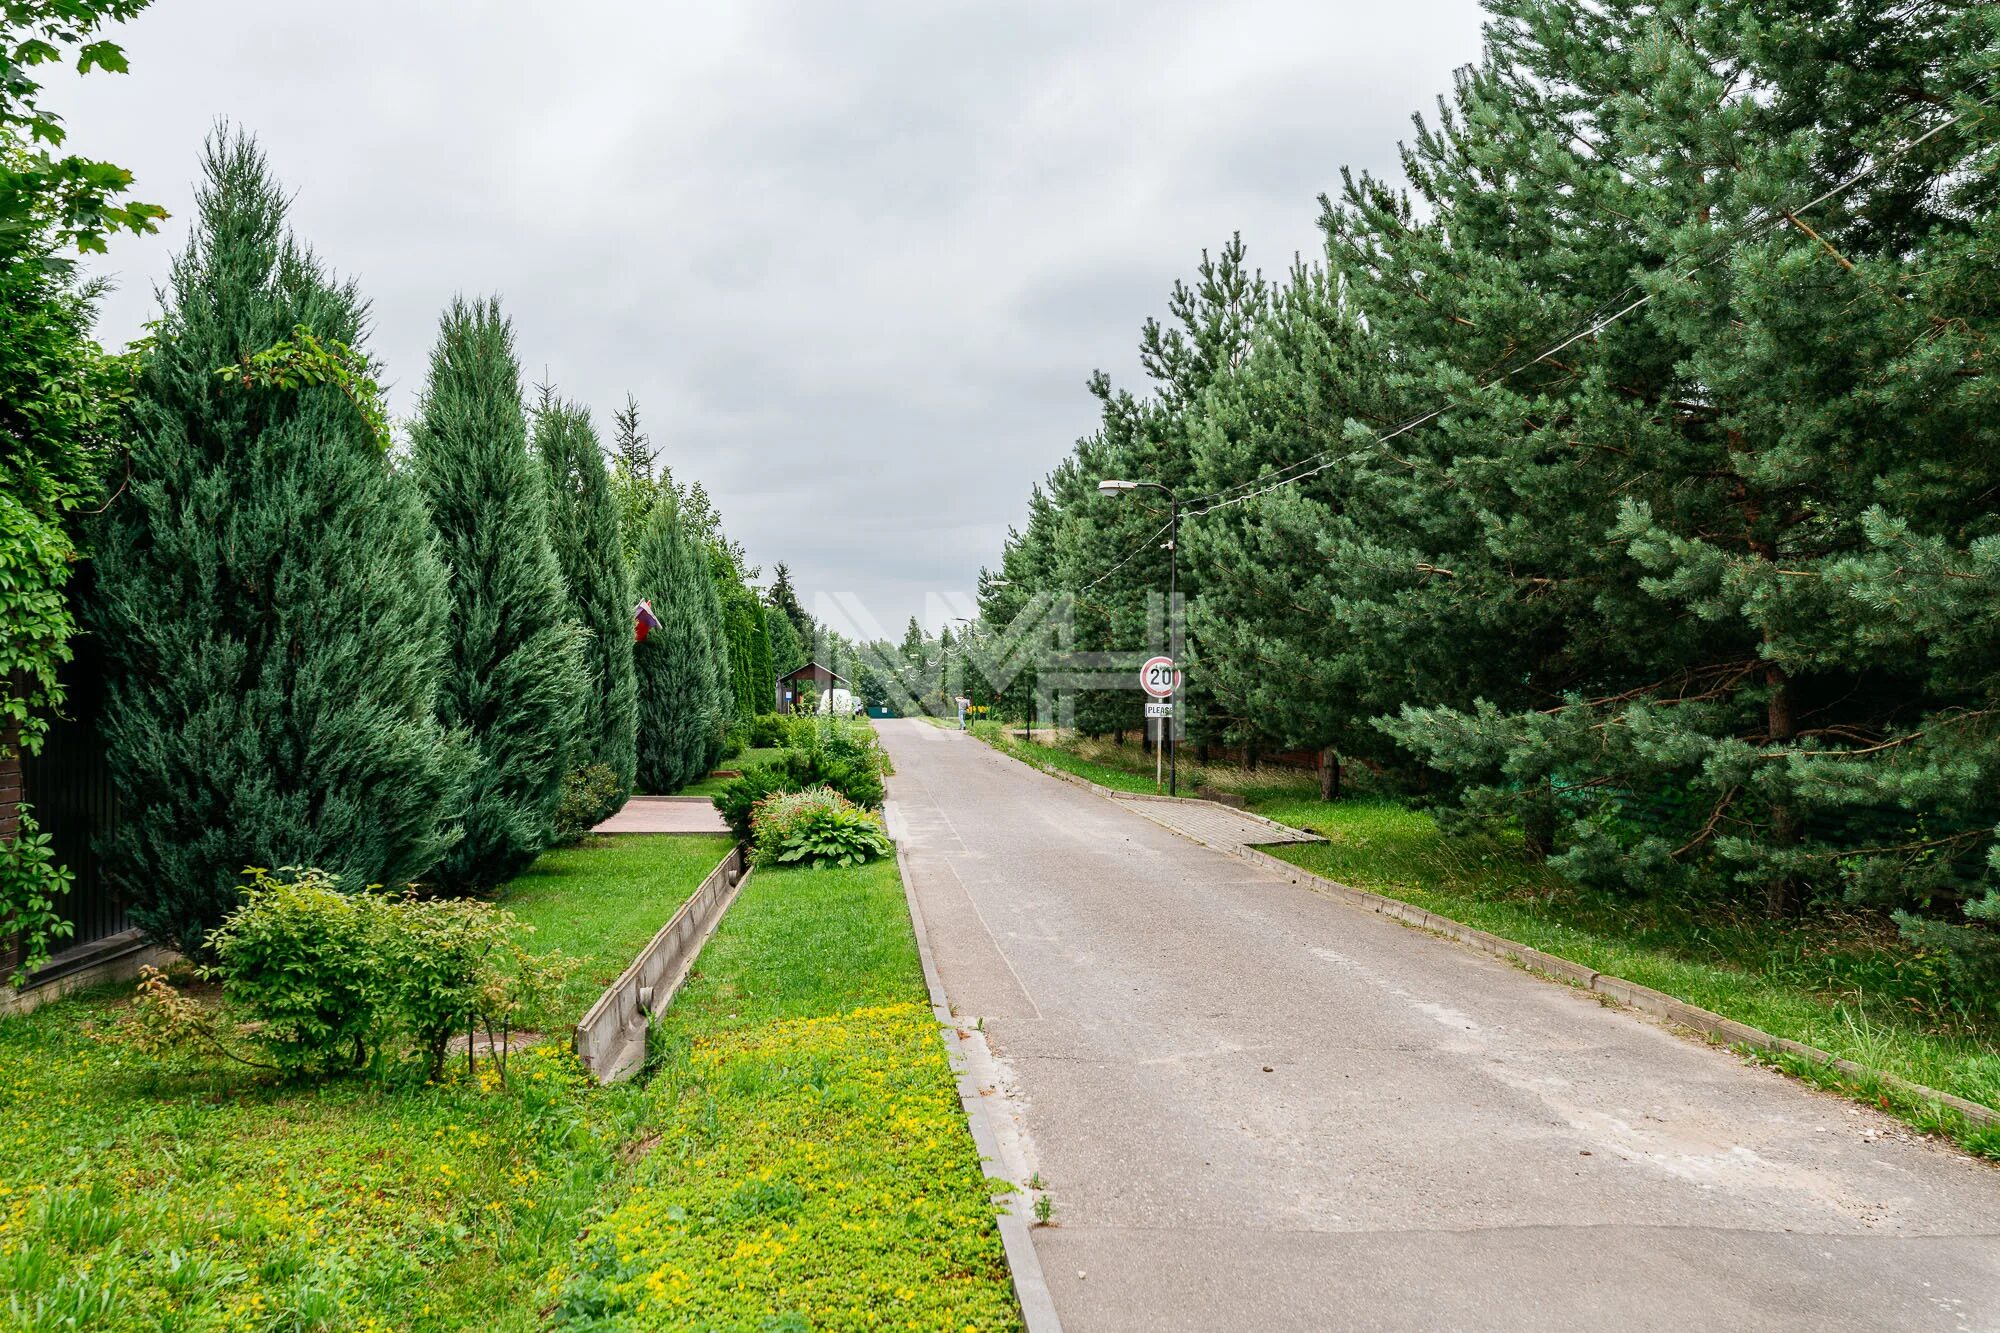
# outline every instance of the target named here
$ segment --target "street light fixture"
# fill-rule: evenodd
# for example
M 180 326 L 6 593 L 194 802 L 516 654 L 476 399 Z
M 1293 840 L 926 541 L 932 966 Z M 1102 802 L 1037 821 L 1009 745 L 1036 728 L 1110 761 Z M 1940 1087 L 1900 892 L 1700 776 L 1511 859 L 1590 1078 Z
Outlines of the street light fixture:
M 1167 497 L 1170 508 L 1169 536 L 1170 570 L 1168 624 L 1172 624 L 1177 602 L 1178 506 L 1177 493 L 1170 487 L 1157 481 L 1112 479 L 1108 478 L 1098 482 L 1098 493 L 1108 496 L 1116 496 L 1144 488 L 1158 490 Z M 1177 795 L 1177 746 L 1174 740 L 1175 725 L 1178 721 L 1179 669 L 1176 663 L 1174 688 L 1169 700 L 1175 715 L 1163 720 L 1162 733 L 1166 740 L 1169 772 L 1169 795 Z

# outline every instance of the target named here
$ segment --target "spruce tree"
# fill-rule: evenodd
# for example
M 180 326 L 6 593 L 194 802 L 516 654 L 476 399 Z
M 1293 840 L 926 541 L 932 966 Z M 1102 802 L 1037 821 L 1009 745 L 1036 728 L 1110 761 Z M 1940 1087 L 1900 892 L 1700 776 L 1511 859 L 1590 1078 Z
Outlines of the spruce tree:
M 705 549 L 683 527 L 674 495 L 660 496 L 641 538 L 634 574 L 635 595 L 649 600 L 661 624 L 634 648 L 639 700 L 638 786 L 648 794 L 669 794 L 706 774 L 719 750 L 726 715 L 719 689 L 717 626 L 713 615 L 714 587 Z
M 323 347 L 360 343 L 366 307 L 352 283 L 337 283 L 285 227 L 287 197 L 248 138 L 221 130 L 207 143 L 192 238 L 170 272 L 159 330 L 142 357 L 133 405 L 131 481 L 100 531 L 91 619 L 108 655 L 104 733 L 125 815 L 107 847 L 107 873 L 150 935 L 192 954 L 239 899 L 244 866 L 317 865 L 352 887 L 424 879 L 448 851 L 463 798 L 465 756 L 436 716 L 449 613 L 444 572 L 415 487 L 395 471 L 363 412 L 333 383 L 287 388 L 216 372 L 311 332 Z M 360 353 L 349 353 L 344 367 L 366 374 Z
M 411 472 L 424 495 L 452 581 L 451 655 L 438 710 L 445 727 L 465 733 L 476 755 L 461 838 L 437 869 L 441 882 L 460 890 L 486 890 L 521 870 L 553 840 L 555 809 L 579 746 L 579 723 L 586 690 L 580 639 L 551 542 L 546 482 L 529 452 L 513 334 L 496 301 L 459 299 L 444 314 L 412 437 Z
M 628 391 L 623 408 L 614 410 L 614 435 L 611 453 L 610 483 L 619 511 L 621 540 L 628 562 L 633 560 L 662 486 L 649 436 L 641 429 L 639 405 Z
M 618 506 L 611 489 L 601 448 L 587 407 L 553 401 L 535 418 L 534 445 L 549 491 L 551 541 L 568 597 L 569 616 L 587 632 L 582 645 L 585 682 L 577 748 L 571 768 L 602 764 L 617 776 L 617 792 L 607 816 L 631 793 L 636 770 L 636 682 L 633 665 L 633 625 L 630 577 L 624 555 Z
M 780 562 L 775 567 L 774 581 L 766 596 L 768 604 L 781 610 L 791 625 L 798 643 L 809 656 L 814 635 L 812 619 L 799 602 L 787 564 Z

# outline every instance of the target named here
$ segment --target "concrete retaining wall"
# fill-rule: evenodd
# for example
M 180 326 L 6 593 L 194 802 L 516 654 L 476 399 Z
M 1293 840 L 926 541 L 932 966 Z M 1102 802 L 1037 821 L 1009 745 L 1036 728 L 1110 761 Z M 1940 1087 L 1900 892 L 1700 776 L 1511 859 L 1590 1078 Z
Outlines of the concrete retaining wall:
M 702 947 L 736 895 L 747 872 L 741 847 L 732 849 L 628 967 L 598 998 L 575 1028 L 573 1047 L 585 1066 L 600 1083 L 612 1083 L 633 1075 L 643 1063 L 650 1019 L 668 1005 L 687 976 Z
M 28 986 L 18 989 L 4 983 L 4 974 L 0 974 L 0 1016 L 23 1014 L 77 991 L 96 986 L 135 979 L 143 966 L 166 967 L 180 956 L 176 952 L 147 942 L 138 930 L 132 929 L 59 953 L 29 978 Z M 5 967 L 11 969 L 15 958 L 3 957 Z

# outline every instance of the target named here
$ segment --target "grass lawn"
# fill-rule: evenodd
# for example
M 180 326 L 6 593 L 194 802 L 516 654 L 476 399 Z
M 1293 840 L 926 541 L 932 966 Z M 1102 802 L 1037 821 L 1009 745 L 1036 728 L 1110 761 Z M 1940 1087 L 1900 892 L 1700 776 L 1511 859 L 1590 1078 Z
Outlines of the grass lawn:
M 441 1087 L 410 1074 L 291 1087 L 203 1054 L 156 1061 L 125 1046 L 116 1026 L 127 992 L 122 987 L 55 1003 L 31 1015 L 0 1020 L 0 1323 L 19 1329 L 211 1330 L 526 1329 L 537 1328 L 579 1227 L 621 1167 L 620 1147 L 643 1133 L 643 1088 L 594 1089 L 561 1041 L 515 1056 L 507 1088 L 453 1073 Z M 615 976 L 721 855 L 725 839 L 629 838 L 546 855 L 502 900 L 539 929 L 535 941 L 587 959 L 558 1021 L 572 1023 L 596 992 L 594 978 Z
M 533 941 L 538 949 L 558 949 L 586 964 L 569 980 L 555 1012 L 544 1017 L 550 1028 L 571 1026 L 608 983 L 615 979 L 732 846 L 729 836 L 716 835 L 618 835 L 589 839 L 584 846 L 550 851 L 507 886 L 500 904 L 537 930 Z
M 1218 772 L 1211 785 L 1245 794 L 1256 813 L 1325 836 L 1327 843 L 1272 846 L 1272 854 L 1331 879 L 1391 897 L 1669 994 L 1758 1028 L 1989 1106 L 2000 1107 L 2000 1027 L 1968 1020 L 1945 1002 L 1940 961 L 1906 944 L 1884 919 L 1862 916 L 1820 917 L 1780 925 L 1720 902 L 1698 912 L 1582 891 L 1492 838 L 1445 838 L 1429 815 L 1380 796 L 1321 803 L 1314 776 L 1233 769 Z M 1089 741 L 1030 745 L 991 726 L 980 735 L 1010 753 L 1122 790 L 1152 791 L 1151 759 L 1136 748 Z M 1890 1107 L 1984 1155 L 2000 1158 L 2000 1132 L 1943 1122 L 1891 1095 Z M 1878 1101 L 1879 1089 L 1869 1086 L 1844 1089 Z
M 558 1320 L 585 1327 L 774 1329 L 900 1327 L 994 1330 L 1019 1326 L 990 1196 L 928 1005 L 897 867 L 887 861 L 848 870 L 758 870 L 701 956 L 699 971 L 656 1025 L 647 1117 L 650 1147 L 622 1199 L 588 1229 L 563 1293 Z

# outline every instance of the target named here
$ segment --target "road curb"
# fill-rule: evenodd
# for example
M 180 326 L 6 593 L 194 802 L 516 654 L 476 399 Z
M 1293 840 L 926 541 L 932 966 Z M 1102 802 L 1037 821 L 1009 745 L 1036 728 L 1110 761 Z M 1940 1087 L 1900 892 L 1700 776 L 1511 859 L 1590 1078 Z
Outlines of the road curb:
M 987 1176 L 1010 1185 L 1004 1207 L 996 1219 L 1016 1297 L 1027 1333 L 1060 1333 L 1062 1327 L 1029 1231 L 1027 1182 L 1010 1180 L 1001 1169 L 999 1139 L 970 1071 L 973 1062 L 966 1051 L 971 1042 L 984 1043 L 983 1035 L 965 1032 L 953 1014 L 937 968 L 901 841 L 896 841 L 896 858 L 933 1014 L 937 1020 L 963 1110 Z
M 1980 1127 L 2000 1126 L 2000 1111 L 1831 1054 L 1818 1048 L 1757 1029 L 1656 990 L 1464 924 L 1410 904 L 1320 876 L 1257 848 L 1213 844 L 1157 819 L 1152 821 L 1198 844 L 1270 868 L 1289 881 L 1351 905 L 1452 940 L 1556 980 L 1599 995 L 1608 1000 L 1731 1045 L 1779 1054 L 1829 1069 L 1851 1079 L 1872 1080 L 1907 1097 L 1953 1113 Z M 998 754 L 1116 801 L 1132 796 L 1080 777 L 1030 761 L 989 745 Z M 1290 827 L 1253 814 L 1252 819 L 1294 832 Z M 1141 796 L 1140 800 L 1192 799 Z

